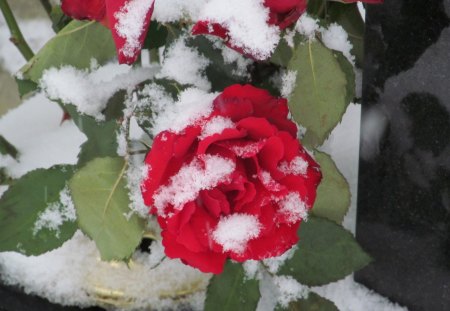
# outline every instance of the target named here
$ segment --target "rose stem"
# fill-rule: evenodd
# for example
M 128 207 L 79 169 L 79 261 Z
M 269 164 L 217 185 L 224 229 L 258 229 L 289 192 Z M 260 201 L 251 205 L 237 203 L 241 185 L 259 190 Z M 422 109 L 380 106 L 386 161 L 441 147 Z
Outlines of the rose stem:
M 24 58 L 28 61 L 35 55 L 25 40 L 15 19 L 9 5 L 6 0 L 0 0 L 0 9 L 2 12 L 6 22 L 11 34 L 10 41 L 15 44 L 21 53 Z

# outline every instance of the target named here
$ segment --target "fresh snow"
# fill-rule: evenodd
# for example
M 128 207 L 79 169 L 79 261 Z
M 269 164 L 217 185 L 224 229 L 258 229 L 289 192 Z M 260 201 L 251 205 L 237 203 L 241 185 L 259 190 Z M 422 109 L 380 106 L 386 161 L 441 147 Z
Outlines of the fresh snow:
M 226 118 L 221 116 L 216 116 L 207 122 L 203 125 L 201 134 L 198 138 L 203 139 L 209 136 L 222 133 L 225 129 L 230 129 L 235 128 L 235 124 L 234 123 L 230 118 Z
M 282 215 L 284 215 L 289 223 L 295 223 L 301 220 L 307 220 L 308 214 L 308 208 L 305 203 L 300 197 L 300 195 L 296 192 L 290 192 L 282 199 L 277 203 L 281 208 L 277 211 Z
M 41 230 L 45 228 L 49 229 L 56 232 L 56 237 L 60 238 L 59 237 L 60 231 L 60 227 L 63 223 L 68 222 L 74 222 L 76 219 L 76 214 L 74 204 L 71 197 L 68 187 L 67 186 L 60 192 L 59 201 L 51 204 L 41 213 L 39 215 L 37 220 L 34 225 L 33 231 L 33 235 L 35 235 Z
M 223 158 L 219 156 L 209 155 L 205 155 L 200 159 L 195 158 L 192 162 L 182 167 L 177 174 L 171 177 L 168 185 L 159 187 L 153 196 L 155 206 L 160 216 L 167 216 L 165 209 L 169 204 L 173 206 L 175 210 L 179 210 L 187 203 L 194 200 L 198 195 L 200 191 L 210 189 L 216 186 L 220 183 L 226 181 L 229 176 L 235 169 L 235 163 L 228 159 Z
M 258 237 L 262 228 L 257 216 L 237 213 L 228 216 L 222 217 L 212 233 L 213 240 L 221 245 L 226 253 L 228 251 L 239 254 L 242 254 L 245 250 L 249 241 Z
M 305 298 L 307 298 L 309 292 L 309 288 L 299 283 L 294 279 L 290 276 L 273 276 L 273 281 L 278 290 L 277 302 L 282 308 L 287 308 L 290 302 Z
M 192 85 L 206 91 L 210 90 L 211 85 L 204 73 L 206 68 L 210 63 L 209 59 L 200 55 L 198 51 L 194 48 L 186 46 L 185 37 L 181 37 L 174 42 L 168 49 L 162 62 L 162 67 L 159 74 L 156 76 L 159 78 L 165 78 L 175 80 L 181 84 Z
M 117 33 L 121 38 L 125 39 L 125 43 L 121 50 L 124 55 L 130 58 L 134 56 L 136 52 L 140 50 L 140 36 L 145 30 L 145 20 L 146 16 L 153 4 L 154 0 L 133 0 L 125 2 L 124 6 L 114 15 L 117 20 L 117 23 L 115 27 Z
M 307 168 L 308 168 L 308 164 L 303 158 L 299 157 L 295 157 L 295 158 L 288 163 L 289 162 L 283 161 L 281 162 L 278 168 L 279 170 L 285 174 L 302 175 L 306 174 Z
M 135 68 L 125 65 L 120 65 L 116 63 L 111 63 L 97 68 L 95 61 L 92 61 L 91 71 L 85 70 L 79 70 L 71 66 L 64 66 L 60 68 L 52 68 L 45 71 L 39 83 L 40 87 L 45 91 L 48 97 L 54 100 L 60 100 L 66 104 L 74 104 L 79 112 L 94 117 L 98 120 L 103 120 L 104 116 L 102 112 L 111 97 L 120 90 L 125 90 L 153 77 L 155 73 L 155 68 Z

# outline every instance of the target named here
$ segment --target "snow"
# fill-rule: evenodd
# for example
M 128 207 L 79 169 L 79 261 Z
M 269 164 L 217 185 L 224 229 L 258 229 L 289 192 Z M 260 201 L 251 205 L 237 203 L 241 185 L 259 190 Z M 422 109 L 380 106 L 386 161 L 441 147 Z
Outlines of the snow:
M 309 291 L 308 287 L 302 285 L 290 276 L 277 276 L 273 277 L 273 281 L 278 290 L 277 302 L 282 308 L 287 308 L 290 302 L 305 298 L 307 298 Z
M 203 139 L 209 136 L 222 133 L 225 129 L 231 129 L 235 128 L 235 124 L 234 123 L 230 118 L 226 118 L 221 116 L 217 116 L 211 119 L 203 125 L 201 134 L 198 139 Z
M 156 1 L 153 16 L 156 21 L 163 23 L 174 22 L 180 20 L 190 20 L 194 21 L 198 20 L 198 15 L 202 9 L 209 0 L 188 0 L 190 1 L 182 0 L 166 0 L 162 1 Z
M 56 237 L 59 237 L 60 231 L 60 226 L 65 222 L 74 222 L 76 219 L 76 215 L 75 208 L 68 188 L 67 186 L 60 192 L 59 201 L 49 205 L 43 212 L 39 214 L 38 218 L 34 225 L 33 231 L 33 235 L 35 235 L 44 228 L 46 228 L 56 232 Z
M 6 164 L 6 173 L 14 178 L 18 178 L 30 171 L 39 168 L 48 168 L 57 164 L 76 164 L 78 160 L 78 155 L 81 144 L 86 141 L 86 136 L 80 132 L 76 125 L 70 119 L 61 123 L 63 113 L 60 107 L 55 103 L 48 100 L 41 92 L 34 96 L 24 101 L 21 105 L 4 116 L 0 118 L 0 135 L 2 135 L 12 144 L 16 147 L 19 152 L 19 156 L 17 161 L 12 160 Z M 26 126 L 17 126 L 21 124 Z
M 216 39 L 218 44 L 222 51 L 222 56 L 224 60 L 225 64 L 235 64 L 236 68 L 234 69 L 232 73 L 237 76 L 242 77 L 249 77 L 250 75 L 247 70 L 248 66 L 254 62 L 250 59 L 245 57 L 240 53 L 229 48 L 224 45 L 222 41 L 211 37 L 211 39 Z
M 156 268 L 150 254 L 138 252 L 134 255 L 128 267 L 125 263 L 115 262 L 110 263 L 99 261 L 99 254 L 94 243 L 78 231 L 71 240 L 65 242 L 63 246 L 40 256 L 26 256 L 13 252 L 0 253 L 0 267 L 2 282 L 13 285 L 21 285 L 27 294 L 36 294 L 44 297 L 55 303 L 67 305 L 76 305 L 86 307 L 98 303 L 96 297 L 104 291 L 120 293 L 119 301 L 122 296 L 130 299 L 137 308 L 142 308 L 150 305 L 158 309 L 174 309 L 178 306 L 184 304 L 192 305 L 194 310 L 201 310 L 204 297 L 204 291 L 210 276 L 183 264 L 178 260 L 165 259 Z M 170 293 L 185 292 L 195 293 L 179 300 L 170 299 Z M 157 248 L 152 246 L 152 251 Z
M 297 71 L 287 70 L 282 74 L 281 89 L 281 93 L 282 97 L 287 98 L 289 98 L 294 89 L 297 76 Z
M 227 29 L 230 39 L 230 43 L 234 46 L 240 48 L 246 53 L 251 55 L 257 59 L 265 59 L 269 57 L 275 48 L 280 38 L 280 29 L 276 26 L 267 24 L 269 10 L 263 6 L 263 0 L 230 0 L 226 1 L 220 0 L 210 0 L 204 6 L 199 16 L 199 20 L 209 21 L 211 23 L 216 23 L 221 25 Z
M 221 218 L 218 223 L 212 234 L 214 241 L 221 245 L 225 252 L 231 252 L 241 254 L 246 250 L 249 241 L 258 237 L 262 226 L 256 216 L 247 214 L 235 213 Z
M 281 268 L 285 261 L 291 259 L 295 253 L 297 249 L 297 245 L 294 245 L 294 246 L 279 256 L 265 259 L 263 261 L 265 267 L 269 272 L 273 274 L 277 273 L 280 268 Z
M 297 156 L 289 162 L 283 161 L 280 163 L 278 169 L 285 174 L 302 175 L 306 174 L 307 169 L 308 167 L 308 163 L 302 158 L 298 156 Z
M 125 39 L 125 43 L 121 50 L 124 55 L 128 57 L 133 57 L 140 48 L 141 45 L 139 40 L 146 24 L 145 20 L 147 15 L 153 4 L 154 0 L 133 0 L 125 2 L 124 6 L 114 15 L 117 20 L 117 23 L 115 27 L 117 33 L 121 38 Z
M 196 124 L 200 119 L 209 115 L 212 110 L 212 102 L 218 94 L 212 93 L 207 93 L 199 89 L 194 88 L 190 88 L 180 92 L 177 102 L 172 103 L 168 100 L 164 100 L 166 106 L 162 107 L 157 104 L 161 110 L 153 120 L 153 125 L 152 132 L 156 134 L 165 130 L 176 133 L 180 133 L 182 131 L 189 125 Z M 151 87 L 146 90 L 150 98 L 155 97 L 157 99 L 150 102 L 154 103 L 159 98 L 166 96 L 160 87 Z
M 94 117 L 98 120 L 103 120 L 104 116 L 101 111 L 105 108 L 109 100 L 114 94 L 120 90 L 125 90 L 138 84 L 143 81 L 151 78 L 155 72 L 155 68 L 133 68 L 126 65 L 120 65 L 116 63 L 110 63 L 101 67 L 96 68 L 96 63 L 94 60 L 90 70 L 79 70 L 71 66 L 64 66 L 60 68 L 52 68 L 45 71 L 39 83 L 39 85 L 46 93 L 49 98 L 56 100 L 60 100 L 66 104 L 74 104 L 79 112 Z
M 305 13 L 300 17 L 295 26 L 295 30 L 302 35 L 303 35 L 311 39 L 315 37 L 315 33 L 319 31 L 320 27 L 318 24 L 318 20 L 313 18 L 307 14 Z
M 211 189 L 220 183 L 226 181 L 229 176 L 235 169 L 235 162 L 218 156 L 210 155 L 204 155 L 201 159 L 196 158 L 190 163 L 181 167 L 177 174 L 171 177 L 168 185 L 159 187 L 153 196 L 155 206 L 159 216 L 167 216 L 165 209 L 169 204 L 173 206 L 175 210 L 179 210 L 187 203 L 194 200 L 198 195 L 201 190 Z
M 353 46 L 349 41 L 347 32 L 339 25 L 333 22 L 327 29 L 323 29 L 321 33 L 322 35 L 322 40 L 325 45 L 326 46 L 331 49 L 342 52 L 344 56 L 348 59 L 350 63 L 354 64 L 354 60 L 355 58 L 350 52 Z
M 210 90 L 211 85 L 204 73 L 205 69 L 210 63 L 209 59 L 199 54 L 199 52 L 194 48 L 186 46 L 185 37 L 181 37 L 174 42 L 168 49 L 163 60 L 161 71 L 157 76 L 159 78 L 165 78 L 174 80 L 180 83 L 195 86 L 206 91 Z
M 295 223 L 301 220 L 307 220 L 308 214 L 308 208 L 305 203 L 300 197 L 300 195 L 296 192 L 290 192 L 280 201 L 278 203 L 280 207 L 278 213 L 286 217 L 287 221 L 290 223 Z

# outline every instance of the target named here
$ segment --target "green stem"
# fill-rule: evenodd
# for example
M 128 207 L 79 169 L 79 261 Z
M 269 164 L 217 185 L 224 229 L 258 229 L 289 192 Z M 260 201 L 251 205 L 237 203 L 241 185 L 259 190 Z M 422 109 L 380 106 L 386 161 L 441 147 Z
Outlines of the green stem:
M 11 10 L 9 5 L 6 0 L 0 0 L 0 9 L 2 12 L 8 27 L 10 31 L 11 35 L 10 41 L 15 44 L 25 59 L 28 61 L 35 55 L 28 45 L 23 36 Z
M 52 6 L 53 5 L 51 5 L 49 0 L 40 0 L 40 1 L 48 16 L 51 18 Z

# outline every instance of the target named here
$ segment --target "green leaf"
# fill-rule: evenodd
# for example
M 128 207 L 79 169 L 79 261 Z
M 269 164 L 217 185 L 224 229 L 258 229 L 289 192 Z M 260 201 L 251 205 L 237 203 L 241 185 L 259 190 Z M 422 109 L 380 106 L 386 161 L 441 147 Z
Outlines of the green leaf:
M 344 176 L 340 172 L 331 158 L 328 154 L 317 151 L 315 151 L 314 154 L 316 160 L 320 165 L 323 177 L 317 191 L 317 197 L 312 212 L 314 215 L 327 218 L 339 224 L 341 224 L 347 212 L 350 205 L 351 197 L 349 186 Z
M 301 283 L 310 286 L 319 286 L 342 279 L 351 273 L 362 268 L 371 262 L 371 257 L 366 254 L 357 243 L 352 234 L 337 224 L 328 220 L 312 216 L 309 220 L 300 226 L 298 248 L 291 259 L 287 260 L 280 270 L 279 274 L 292 276 Z
M 67 182 L 73 174 L 73 167 L 69 166 L 55 166 L 49 169 L 39 169 L 31 172 L 18 179 L 3 195 L 0 200 L 0 251 L 22 251 L 29 255 L 39 255 L 60 246 L 67 240 L 72 237 L 77 228 L 76 222 L 64 222 L 59 229 L 59 234 L 48 229 L 43 229 L 34 234 L 34 225 L 43 211 L 51 204 L 59 202 L 60 193 L 64 188 Z
M 24 79 L 29 79 L 37 84 L 43 73 L 43 71 L 52 67 L 59 67 L 63 65 L 70 65 L 80 69 L 90 68 L 91 58 L 96 59 L 99 64 L 103 64 L 115 56 L 115 47 L 109 30 L 99 23 L 82 21 L 72 21 L 43 47 L 21 70 Z
M 114 119 L 107 121 L 98 121 L 94 118 L 90 116 L 78 113 L 75 106 L 71 105 L 63 105 L 77 126 L 87 137 L 87 141 L 81 146 L 81 150 L 78 157 L 78 167 L 81 167 L 94 158 L 102 157 L 117 156 L 117 150 L 118 146 L 117 139 L 117 132 L 121 125 Z M 111 110 L 110 114 L 113 116 L 114 114 Z
M 289 64 L 288 69 L 297 72 L 296 83 L 289 102 L 291 112 L 296 122 L 297 122 L 307 129 L 305 136 L 302 141 L 306 145 L 310 147 L 315 147 L 321 145 L 329 135 L 331 131 L 340 121 L 347 107 L 354 95 L 354 75 L 353 70 L 350 71 L 351 66 L 343 57 L 341 53 L 329 49 L 324 46 L 318 41 L 309 41 L 303 44 L 299 44 L 296 48 L 295 53 Z
M 30 94 L 38 89 L 38 84 L 32 81 L 27 79 L 23 80 L 24 79 L 18 79 L 16 76 L 15 80 L 17 84 L 20 97 L 21 98 L 22 98 Z
M 5 155 L 9 155 L 14 158 L 17 158 L 18 152 L 16 148 L 10 143 L 1 135 L 0 136 L 0 154 Z
M 355 60 L 356 64 L 359 68 L 362 68 L 364 55 L 364 33 L 365 25 L 363 20 L 360 14 L 356 3 L 352 3 L 348 4 L 335 2 L 330 2 L 328 5 L 328 20 L 330 23 L 334 22 L 342 26 L 347 33 L 348 33 L 349 39 L 353 46 L 351 53 L 355 56 Z
M 274 310 L 279 311 L 340 311 L 333 302 L 328 300 L 329 299 L 324 298 L 317 294 L 310 292 L 308 298 L 295 301 L 291 302 L 287 308 L 278 307 Z
M 79 227 L 90 237 L 94 240 L 103 260 L 123 260 L 129 258 L 140 243 L 144 229 L 144 221 L 135 214 L 128 218 L 130 200 L 124 175 L 126 171 L 126 163 L 123 158 L 98 158 L 91 161 L 74 175 L 69 184 L 77 213 Z
M 225 266 L 222 274 L 214 276 L 210 281 L 207 291 L 204 311 L 214 311 L 218 310 L 225 311 L 255 311 L 260 297 L 259 286 L 259 282 L 256 280 L 250 280 L 246 279 L 244 270 L 241 264 L 234 263 L 228 261 Z
M 149 28 L 143 47 L 146 49 L 156 49 L 165 45 L 168 35 L 168 28 L 163 25 L 153 20 L 150 24 Z

